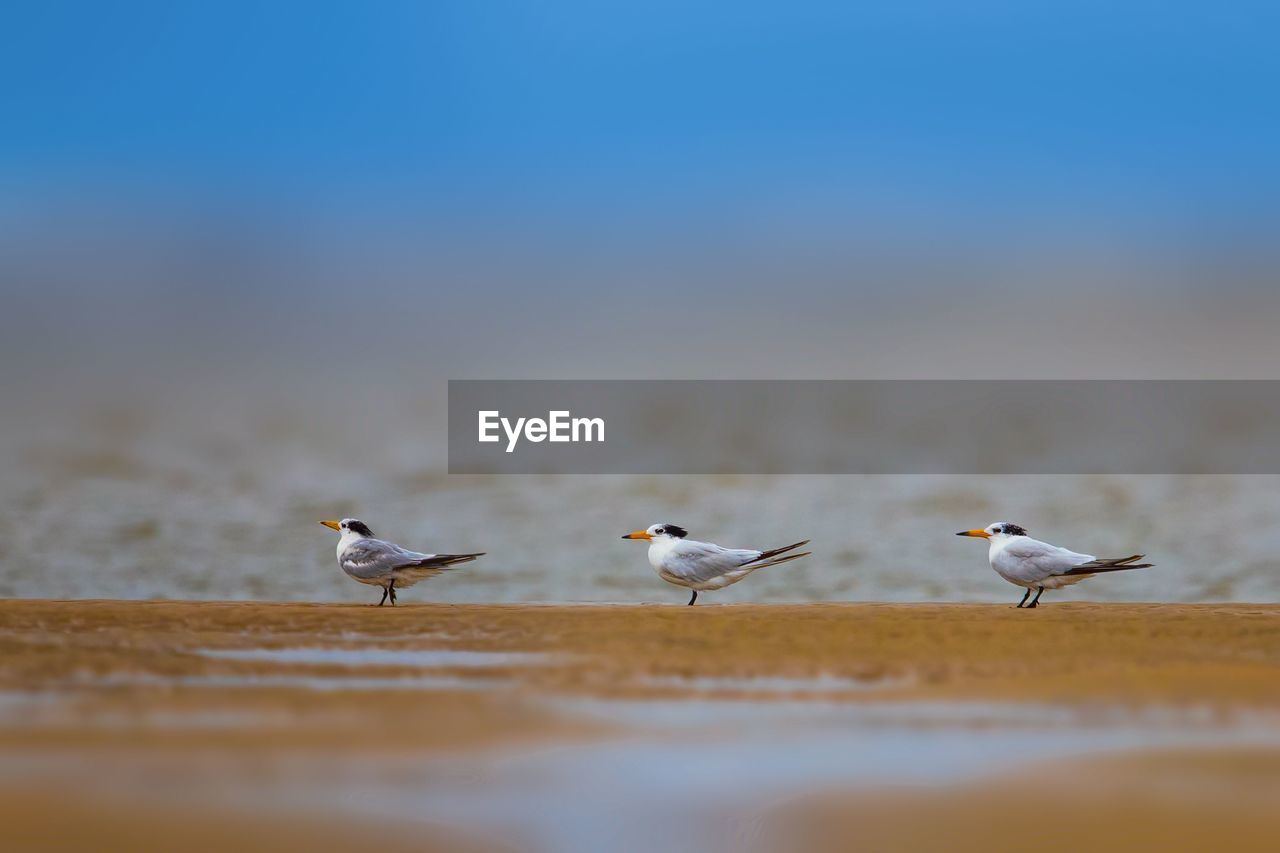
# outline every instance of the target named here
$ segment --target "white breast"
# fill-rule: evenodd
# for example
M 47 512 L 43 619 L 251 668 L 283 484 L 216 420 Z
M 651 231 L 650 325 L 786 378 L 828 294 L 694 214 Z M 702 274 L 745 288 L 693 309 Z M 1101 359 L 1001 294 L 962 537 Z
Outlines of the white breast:
M 674 553 L 680 543 L 678 539 L 664 537 L 659 539 L 653 539 L 648 550 L 648 558 L 651 566 L 661 574 L 664 565 Z
M 340 564 L 341 562 L 343 553 L 350 546 L 352 542 L 362 538 L 360 536 L 349 531 L 345 531 L 341 535 L 336 547 L 336 556 Z

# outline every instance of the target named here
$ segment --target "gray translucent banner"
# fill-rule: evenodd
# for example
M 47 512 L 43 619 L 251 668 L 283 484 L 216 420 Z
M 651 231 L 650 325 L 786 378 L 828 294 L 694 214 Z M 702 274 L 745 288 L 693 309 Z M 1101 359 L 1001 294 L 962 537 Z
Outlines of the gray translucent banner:
M 455 380 L 449 382 L 449 469 L 451 473 L 526 474 L 1215 474 L 1280 473 L 1280 381 L 1122 381 L 841 381 Z

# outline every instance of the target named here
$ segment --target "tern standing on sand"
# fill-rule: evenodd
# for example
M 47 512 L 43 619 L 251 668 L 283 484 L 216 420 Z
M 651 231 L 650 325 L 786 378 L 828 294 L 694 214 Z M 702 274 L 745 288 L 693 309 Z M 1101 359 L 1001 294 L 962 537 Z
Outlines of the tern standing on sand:
M 648 556 L 651 564 L 661 578 L 672 584 L 691 589 L 693 593 L 687 605 L 694 605 L 699 591 L 717 590 L 737 582 L 758 569 L 783 563 L 809 555 L 810 552 L 788 553 L 808 543 L 806 540 L 773 550 L 731 549 L 710 543 L 688 540 L 686 530 L 675 524 L 654 524 L 646 529 L 626 534 L 621 538 L 650 541 Z
M 393 607 L 396 602 L 396 589 L 408 587 L 483 555 L 483 552 L 466 554 L 428 554 L 411 551 L 389 542 L 375 538 L 370 528 L 358 519 L 349 518 L 339 521 L 331 519 L 319 523 L 338 532 L 342 535 L 336 549 L 339 565 L 346 574 L 358 582 L 383 587 L 383 595 L 378 606 L 382 606 L 389 596 Z
M 1023 528 L 1009 522 L 996 522 L 985 528 L 962 531 L 955 535 L 989 539 L 989 557 L 992 568 L 1009 583 L 1027 588 L 1018 607 L 1036 608 L 1044 589 L 1055 589 L 1077 583 L 1099 573 L 1151 567 L 1154 564 L 1136 563 L 1145 556 L 1140 554 L 1120 559 L 1101 558 L 1076 552 L 1031 538 Z M 1035 598 L 1027 605 L 1032 589 L 1036 590 Z

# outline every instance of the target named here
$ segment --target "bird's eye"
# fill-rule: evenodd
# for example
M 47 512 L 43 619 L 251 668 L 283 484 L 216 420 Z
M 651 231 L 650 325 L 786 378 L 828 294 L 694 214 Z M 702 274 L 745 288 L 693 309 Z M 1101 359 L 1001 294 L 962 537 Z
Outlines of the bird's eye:
M 1003 532 L 1001 527 L 997 525 L 998 526 L 993 526 L 991 530 L 992 533 L 999 533 Z
M 659 535 L 665 533 L 665 529 L 662 527 L 659 527 L 655 528 L 654 533 L 655 534 Z

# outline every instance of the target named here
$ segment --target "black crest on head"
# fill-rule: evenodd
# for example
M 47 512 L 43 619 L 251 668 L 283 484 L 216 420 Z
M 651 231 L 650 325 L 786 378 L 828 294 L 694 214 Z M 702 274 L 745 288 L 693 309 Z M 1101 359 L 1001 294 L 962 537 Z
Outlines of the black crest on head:
M 354 519 L 348 521 L 347 525 L 348 529 L 363 536 L 371 537 L 374 535 L 372 531 L 364 522 Z
M 688 531 L 677 525 L 666 523 L 662 525 L 662 531 L 671 536 L 678 538 L 684 538 L 688 536 Z
M 1006 522 L 1001 525 L 1002 530 L 1006 535 L 1015 536 L 1027 536 L 1027 531 L 1023 528 L 1015 524 Z

